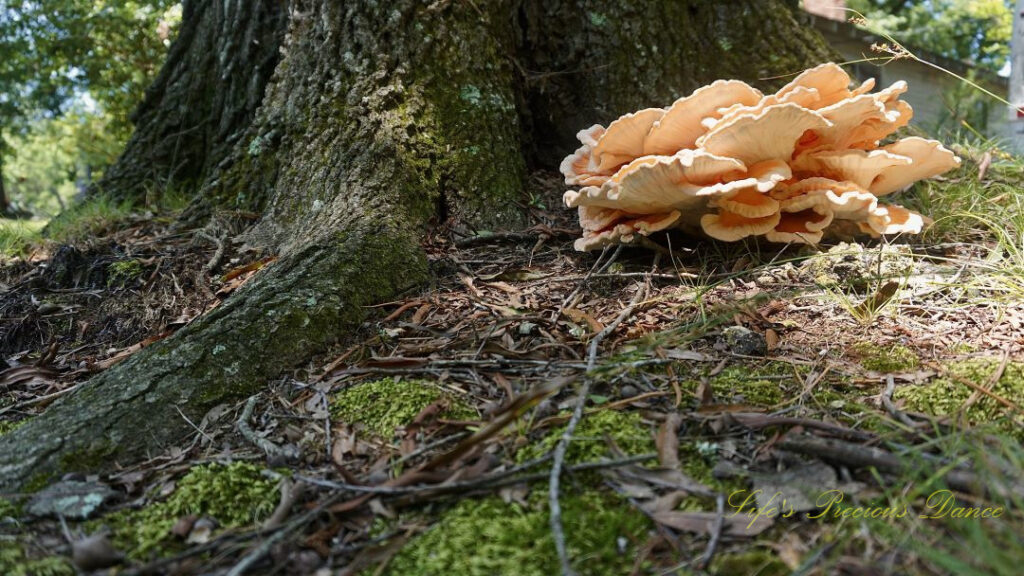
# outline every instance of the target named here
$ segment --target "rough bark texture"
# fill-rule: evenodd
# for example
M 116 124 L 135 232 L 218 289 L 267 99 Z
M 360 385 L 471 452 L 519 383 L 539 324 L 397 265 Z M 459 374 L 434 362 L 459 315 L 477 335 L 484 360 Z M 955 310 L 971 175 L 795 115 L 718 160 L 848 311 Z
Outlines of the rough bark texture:
M 791 12 L 778 2 L 555 0 L 465 2 L 402 0 L 345 3 L 307 0 L 293 2 L 282 57 L 254 122 L 209 176 L 203 189 L 214 200 L 262 208 L 263 216 L 247 239 L 279 253 L 282 259 L 212 313 L 98 377 L 16 431 L 0 437 L 0 490 L 37 483 L 69 470 L 95 470 L 157 452 L 193 431 L 182 416 L 197 422 L 210 406 L 257 392 L 268 379 L 357 327 L 365 318 L 364 305 L 391 298 L 429 278 L 419 240 L 431 224 L 452 218 L 469 227 L 517 226 L 521 219 L 515 204 L 529 157 L 553 165 L 570 149 L 564 143 L 581 127 L 642 106 L 670 104 L 672 98 L 720 76 L 758 77 L 793 72 L 829 56 L 818 38 L 797 28 Z M 140 157 L 156 139 L 135 137 L 124 158 Z M 182 106 L 178 100 L 153 107 L 154 118 Z M 128 169 L 122 169 L 125 186 L 132 185 Z
M 4 216 L 8 214 L 10 202 L 7 196 L 3 179 L 3 169 L 2 146 L 0 146 L 0 216 Z
M 757 0 L 735 0 L 722 2 L 674 1 L 619 2 L 615 1 L 552 0 L 525 3 L 520 13 L 521 63 L 525 70 L 532 123 L 528 124 L 540 164 L 556 166 L 569 150 L 576 148 L 575 132 L 594 123 L 606 124 L 625 113 L 648 107 L 664 107 L 701 86 L 721 78 L 738 78 L 761 88 L 779 87 L 810 64 L 831 60 L 833 55 L 815 31 L 800 26 L 794 13 L 780 2 Z
M 171 48 L 164 66 L 132 118 L 136 128 L 121 158 L 106 174 L 97 187 L 99 191 L 123 197 L 137 196 L 151 187 L 177 187 L 192 190 L 227 157 L 253 119 L 279 58 L 279 49 L 288 21 L 285 2 L 278 0 L 185 1 L 180 35 Z

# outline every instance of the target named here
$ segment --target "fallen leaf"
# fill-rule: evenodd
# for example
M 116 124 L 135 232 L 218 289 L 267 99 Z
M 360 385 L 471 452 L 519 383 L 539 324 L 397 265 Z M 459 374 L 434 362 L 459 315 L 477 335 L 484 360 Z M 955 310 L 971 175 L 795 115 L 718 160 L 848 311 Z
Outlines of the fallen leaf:
M 677 431 L 682 419 L 678 413 L 673 412 L 668 415 L 659 427 L 658 433 L 656 439 L 656 445 L 660 463 L 663 468 L 669 468 L 674 469 L 678 468 L 680 464 L 678 455 L 679 449 L 679 443 Z
M 676 530 L 692 533 L 708 535 L 712 532 L 719 515 L 713 512 L 693 512 L 672 511 L 655 513 L 650 516 L 657 523 Z M 774 524 L 774 519 L 762 516 L 758 516 L 752 519 L 744 514 L 734 514 L 730 512 L 722 516 L 722 534 L 737 537 L 753 537 L 763 532 Z
M 562 310 L 562 314 L 564 315 L 574 322 L 586 322 L 593 333 L 599 333 L 605 328 L 598 320 L 588 313 L 574 308 L 567 308 Z

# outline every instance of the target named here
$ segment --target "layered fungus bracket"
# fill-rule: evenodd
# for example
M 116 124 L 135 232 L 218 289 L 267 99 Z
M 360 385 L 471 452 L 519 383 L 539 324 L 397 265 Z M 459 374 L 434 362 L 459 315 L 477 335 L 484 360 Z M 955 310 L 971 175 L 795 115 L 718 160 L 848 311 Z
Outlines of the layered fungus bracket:
M 564 193 L 565 205 L 578 210 L 583 236 L 574 243 L 581 252 L 634 241 L 636 236 L 674 228 L 728 242 L 758 235 L 771 242 L 816 244 L 831 231 L 857 231 L 873 236 L 920 232 L 927 219 L 905 207 L 881 202 L 880 198 L 958 166 L 961 160 L 938 141 L 910 136 L 883 146 L 880 142 L 908 124 L 914 111 L 898 97 L 908 89 L 903 80 L 873 94 L 874 79 L 851 88 L 851 77 L 837 64 L 827 63 L 805 71 L 774 94 L 765 95 L 740 80 L 719 80 L 675 101 L 669 108 L 649 108 L 622 116 L 606 127 L 597 124 L 577 133 L 582 146 L 563 160 L 560 169 L 567 185 L 579 188 Z

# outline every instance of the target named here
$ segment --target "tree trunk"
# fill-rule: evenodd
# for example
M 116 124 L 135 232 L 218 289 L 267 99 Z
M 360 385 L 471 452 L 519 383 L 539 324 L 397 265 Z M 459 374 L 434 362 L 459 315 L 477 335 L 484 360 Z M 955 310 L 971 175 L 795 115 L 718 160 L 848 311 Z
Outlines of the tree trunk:
M 1013 33 L 1011 41 L 1011 54 L 1010 58 L 1011 70 L 1009 81 L 1009 100 L 1010 104 L 1009 113 L 1008 131 L 1011 145 L 1015 147 L 1018 152 L 1024 153 L 1024 0 L 1018 0 L 1013 15 Z
M 172 187 L 194 189 L 226 158 L 251 123 L 262 100 L 266 86 L 279 60 L 279 50 L 287 24 L 286 5 L 280 0 L 225 0 L 221 1 L 188 1 L 184 3 L 180 33 L 170 50 L 165 64 L 132 117 L 136 127 L 123 155 L 106 173 L 94 191 L 125 197 L 138 196 L 150 189 Z
M 10 202 L 7 196 L 3 176 L 3 155 L 2 145 L 0 145 L 0 218 L 9 214 Z
M 72 470 L 98 470 L 159 451 L 193 432 L 183 415 L 196 422 L 211 406 L 258 392 L 268 380 L 357 328 L 366 318 L 366 306 L 420 286 L 430 277 L 420 242 L 431 225 L 450 220 L 470 228 L 517 227 L 524 222 L 517 206 L 527 166 L 554 166 L 571 148 L 572 134 L 582 127 L 643 106 L 662 105 L 698 86 L 723 76 L 749 79 L 793 73 L 832 56 L 815 34 L 801 28 L 780 1 L 548 0 L 338 2 L 298 0 L 291 5 L 281 59 L 251 125 L 245 131 L 209 132 L 206 124 L 193 127 L 207 139 L 201 150 L 222 157 L 189 156 L 190 177 L 204 177 L 201 193 L 210 200 L 260 208 L 263 215 L 245 239 L 280 254 L 280 259 L 209 315 L 97 377 L 19 429 L 0 437 L 0 489 L 10 489 Z M 184 75 L 187 58 L 171 58 L 143 112 L 143 122 L 107 184 L 132 192 L 147 178 L 138 159 L 178 166 L 165 137 L 184 127 L 185 112 L 216 90 L 204 84 L 170 98 L 171 79 Z M 192 54 L 191 42 L 207 42 L 197 30 L 253 24 L 188 5 L 176 53 Z M 266 30 L 248 37 L 275 37 Z

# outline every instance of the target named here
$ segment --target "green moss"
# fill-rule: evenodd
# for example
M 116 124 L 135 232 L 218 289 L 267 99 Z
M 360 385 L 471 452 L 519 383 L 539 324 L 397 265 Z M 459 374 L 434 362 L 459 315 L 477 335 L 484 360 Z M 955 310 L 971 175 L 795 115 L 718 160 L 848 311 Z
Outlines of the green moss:
M 0 436 L 4 435 L 16 429 L 26 422 L 28 420 L 14 421 L 6 421 L 0 421 Z
M 115 545 L 133 558 L 141 559 L 156 551 L 163 553 L 173 548 L 174 543 L 170 531 L 180 517 L 192 514 L 215 518 L 221 528 L 234 528 L 252 524 L 272 513 L 278 499 L 277 482 L 261 475 L 260 468 L 248 463 L 237 462 L 227 465 L 213 464 L 194 468 L 179 481 L 173 494 L 165 500 L 137 510 L 120 511 L 91 523 L 94 529 L 105 523 L 113 529 Z
M 783 576 L 791 573 L 787 566 L 771 552 L 758 549 L 736 554 L 727 554 L 716 557 L 710 568 L 711 574 L 726 576 L 738 575 L 761 576 Z
M 548 510 L 544 504 L 546 492 L 539 492 L 533 495 L 530 507 L 504 503 L 498 498 L 463 501 L 447 512 L 435 526 L 406 545 L 389 564 L 387 574 L 424 576 L 457 574 L 461 576 L 545 576 L 558 573 L 558 562 L 551 535 Z M 561 501 L 564 525 L 570 557 L 574 559 L 574 568 L 582 575 L 616 575 L 630 573 L 638 546 L 646 540 L 649 523 L 645 516 L 617 496 L 596 492 L 585 492 L 576 496 L 564 495 Z M 620 538 L 628 545 L 620 552 Z
M 5 498 L 0 498 L 0 521 L 5 518 L 18 516 L 20 513 L 20 506 L 14 502 Z
M 0 543 L 0 574 L 7 576 L 73 576 L 77 572 L 66 558 L 52 556 L 36 559 L 26 559 L 22 546 L 15 542 L 4 541 Z
M 715 396 L 721 402 L 741 403 L 762 406 L 776 406 L 782 399 L 782 388 L 784 381 L 777 378 L 791 376 L 795 377 L 792 367 L 785 363 L 772 362 L 761 366 L 736 365 L 727 367 L 711 379 L 712 390 Z
M 66 453 L 60 457 L 60 470 L 63 472 L 83 472 L 100 469 L 104 464 L 108 463 L 116 451 L 116 447 L 100 439 L 96 439 L 92 444 L 82 450 Z
M 478 415 L 464 404 L 456 400 L 429 381 L 412 379 L 402 380 L 387 378 L 355 385 L 336 394 L 331 404 L 332 414 L 340 420 L 350 424 L 361 424 L 373 433 L 381 437 L 389 438 L 399 429 L 410 423 L 426 407 L 434 402 L 445 401 L 448 407 L 442 414 L 445 419 L 474 419 Z
M 122 287 L 131 283 L 138 279 L 142 275 L 143 271 L 142 264 L 137 260 L 129 259 L 117 261 L 109 265 L 107 283 L 108 287 Z
M 998 366 L 998 361 L 983 359 L 973 359 L 954 363 L 946 366 L 948 376 L 937 377 L 927 383 L 898 387 L 893 396 L 905 402 L 906 409 L 936 415 L 955 415 L 974 392 L 972 388 L 957 380 L 957 376 L 989 389 L 991 379 Z M 992 422 L 1012 433 L 1019 439 L 1024 438 L 1024 434 L 1019 424 L 1019 415 L 988 395 L 983 395 L 964 412 L 968 421 L 974 424 Z M 1024 405 L 1024 363 L 1012 362 L 1007 364 L 998 382 L 990 388 L 992 393 L 1018 406 Z
M 853 350 L 859 357 L 865 369 L 872 371 L 888 373 L 893 372 L 905 372 L 915 369 L 919 364 L 919 360 L 916 354 L 910 349 L 898 344 L 883 346 L 868 342 L 854 345 Z
M 573 440 L 566 455 L 566 463 L 576 463 L 594 461 L 609 457 L 609 448 L 607 437 L 627 455 L 633 455 L 653 452 L 655 447 L 651 429 L 638 412 L 623 412 L 612 410 L 601 410 L 584 417 L 575 430 Z M 555 449 L 566 427 L 563 426 L 550 432 L 538 442 L 526 446 L 517 451 L 515 459 L 519 462 L 523 462 L 544 456 Z

